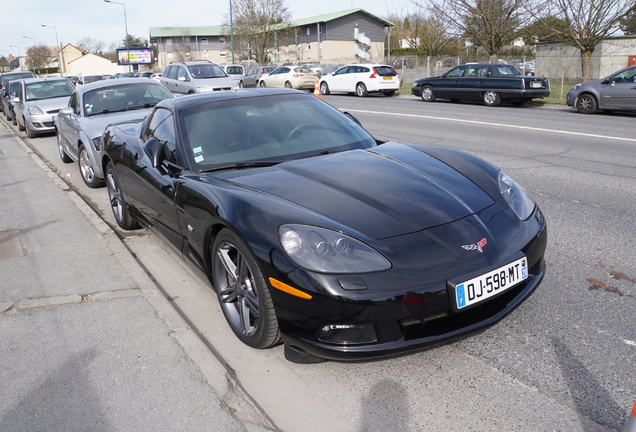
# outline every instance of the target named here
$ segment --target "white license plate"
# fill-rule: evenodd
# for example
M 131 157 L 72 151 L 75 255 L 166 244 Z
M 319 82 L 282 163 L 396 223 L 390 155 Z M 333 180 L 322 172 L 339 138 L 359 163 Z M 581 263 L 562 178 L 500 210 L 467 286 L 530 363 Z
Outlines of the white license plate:
M 527 259 L 524 257 L 509 264 L 459 284 L 455 285 L 455 295 L 457 308 L 460 309 L 481 302 L 514 286 L 528 278 L 528 268 Z
M 540 88 L 542 87 L 542 83 L 537 81 L 534 81 L 530 82 L 530 87 L 533 88 Z

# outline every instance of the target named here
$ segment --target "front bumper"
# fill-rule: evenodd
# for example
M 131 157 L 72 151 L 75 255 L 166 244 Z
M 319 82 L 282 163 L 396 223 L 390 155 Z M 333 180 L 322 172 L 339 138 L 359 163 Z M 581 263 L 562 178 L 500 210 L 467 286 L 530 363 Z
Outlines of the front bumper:
M 25 121 L 28 122 L 29 128 L 33 131 L 37 133 L 49 133 L 55 131 L 55 115 L 47 114 L 41 115 L 29 115 L 25 116 Z
M 539 285 L 545 274 L 544 254 L 547 244 L 547 230 L 540 211 L 536 208 L 535 213 L 525 225 L 533 225 L 534 233 L 524 245 L 514 251 L 507 251 L 494 262 L 480 270 L 486 272 L 511 262 L 522 253 L 528 260 L 528 278 L 521 283 L 473 307 L 458 311 L 454 305 L 453 288 L 447 280 L 460 278 L 466 273 L 466 269 L 446 268 L 439 270 L 446 273 L 437 280 L 418 289 L 409 285 L 410 276 L 401 281 L 399 273 L 383 279 L 378 273 L 380 289 L 375 294 L 364 291 L 352 291 L 348 298 L 316 294 L 312 300 L 289 300 L 272 288 L 272 294 L 284 343 L 295 350 L 329 360 L 347 361 L 383 357 L 417 350 L 449 341 L 485 329 L 501 320 L 526 300 Z M 319 336 L 321 329 L 332 325 L 336 327 L 344 325 L 362 326 L 358 333 L 369 337 L 368 326 L 372 326 L 376 337 L 371 342 L 327 342 Z M 426 277 L 420 275 L 420 284 L 424 284 Z M 341 277 L 337 281 L 342 285 L 345 278 Z M 369 291 L 374 290 L 371 281 Z M 322 285 L 329 284 L 324 278 Z

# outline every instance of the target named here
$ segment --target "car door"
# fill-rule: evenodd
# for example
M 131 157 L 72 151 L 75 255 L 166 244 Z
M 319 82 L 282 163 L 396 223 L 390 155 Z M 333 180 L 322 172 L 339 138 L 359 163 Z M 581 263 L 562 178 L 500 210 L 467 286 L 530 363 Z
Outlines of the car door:
M 288 73 L 292 70 L 288 67 L 280 67 L 271 73 L 267 80 L 267 85 L 273 87 L 283 87 L 286 75 L 284 75 Z
M 23 118 L 24 103 L 25 89 L 25 84 L 21 81 L 18 86 L 14 100 L 14 111 L 18 124 L 23 124 L 22 118 Z
M 460 87 L 461 87 L 461 81 L 464 73 L 467 67 L 466 65 L 461 65 L 450 70 L 438 80 L 434 81 L 434 91 L 437 97 L 455 99 L 462 99 Z
M 76 159 L 78 158 L 79 125 L 79 118 L 82 114 L 81 109 L 80 98 L 76 90 L 70 97 L 68 107 L 73 111 L 67 114 L 63 112 L 58 113 L 58 122 L 60 129 L 58 132 L 62 140 L 67 146 L 66 150 L 72 157 Z
M 329 86 L 330 91 L 353 91 L 351 90 L 346 90 L 345 87 L 346 76 L 350 68 L 349 66 L 345 66 L 335 71 L 327 80 L 327 83 Z
M 480 100 L 482 91 L 489 88 L 489 84 L 487 76 L 488 65 L 477 64 L 473 65 L 469 65 L 460 81 L 459 87 L 462 95 L 457 99 L 474 100 Z M 494 80 L 491 84 L 495 84 Z
M 247 87 L 251 87 L 255 86 L 256 82 L 256 75 L 259 69 L 260 68 L 251 68 L 247 73 L 244 79 L 244 85 Z
M 153 167 L 146 152 L 142 148 L 132 147 L 126 148 L 125 163 L 129 168 L 123 171 L 123 182 L 127 198 L 130 204 L 148 224 L 150 228 L 163 238 L 177 250 L 181 251 L 183 243 L 177 212 L 174 202 L 176 180 L 161 167 Z M 168 108 L 156 108 L 144 124 L 141 138 L 142 142 L 146 142 L 151 138 L 155 138 L 162 144 L 166 160 L 174 162 L 176 143 L 176 138 L 173 114 Z
M 632 109 L 636 109 L 636 67 L 619 72 L 612 76 L 601 84 L 601 100 L 600 107 L 606 107 Z

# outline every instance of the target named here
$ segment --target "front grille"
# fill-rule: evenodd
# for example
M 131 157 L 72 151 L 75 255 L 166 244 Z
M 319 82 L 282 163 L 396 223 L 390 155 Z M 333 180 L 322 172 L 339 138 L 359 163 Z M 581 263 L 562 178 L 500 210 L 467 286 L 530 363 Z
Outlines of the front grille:
M 231 87 L 226 87 L 224 88 L 216 88 L 212 90 L 214 91 L 224 91 L 231 90 Z
M 48 114 L 56 114 L 61 110 L 59 109 L 54 109 L 56 110 L 52 110 L 45 112 Z

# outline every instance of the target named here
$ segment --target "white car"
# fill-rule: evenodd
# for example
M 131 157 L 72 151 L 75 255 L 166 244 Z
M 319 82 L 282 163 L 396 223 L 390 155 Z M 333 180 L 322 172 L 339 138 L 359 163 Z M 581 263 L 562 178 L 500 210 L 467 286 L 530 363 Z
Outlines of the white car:
M 369 93 L 382 93 L 386 96 L 393 96 L 400 87 L 400 77 L 393 67 L 383 64 L 352 64 L 341 67 L 332 73 L 323 75 L 320 80 L 319 86 L 321 94 L 327 95 L 333 92 L 344 92 L 362 97 L 368 96 Z
M 318 80 L 318 75 L 308 68 L 299 66 L 282 66 L 275 69 L 270 73 L 262 76 L 259 82 L 259 87 L 281 87 L 310 90 L 314 89 L 316 81 Z

